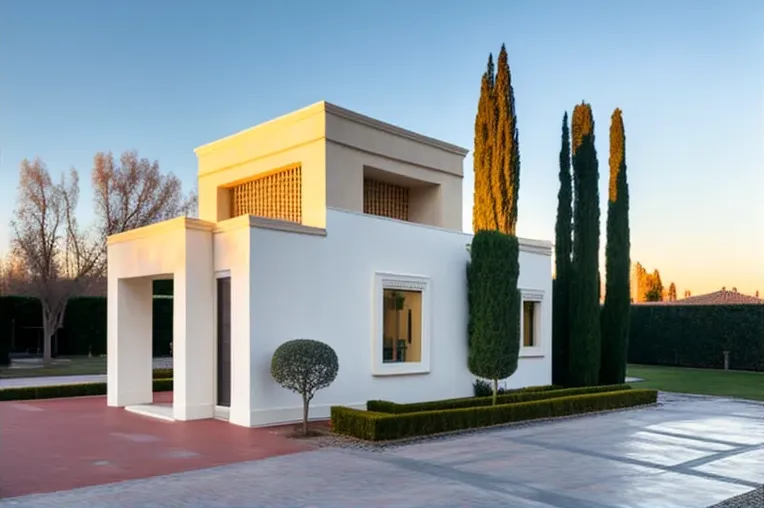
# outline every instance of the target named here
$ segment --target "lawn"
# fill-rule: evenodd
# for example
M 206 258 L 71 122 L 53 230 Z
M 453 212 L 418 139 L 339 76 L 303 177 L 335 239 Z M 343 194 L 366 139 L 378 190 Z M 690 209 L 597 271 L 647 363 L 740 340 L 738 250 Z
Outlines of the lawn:
M 657 389 L 661 391 L 733 397 L 754 400 L 764 401 L 764 373 L 740 371 L 732 371 L 640 365 L 628 365 L 628 375 L 644 379 L 642 382 L 632 383 L 633 387 Z
M 89 375 L 106 374 L 106 358 L 96 357 L 91 358 L 85 357 L 64 357 L 54 359 L 52 365 L 42 367 L 38 360 L 23 360 L 14 362 L 14 368 L 0 367 L 0 378 L 46 377 L 51 376 L 84 375 Z

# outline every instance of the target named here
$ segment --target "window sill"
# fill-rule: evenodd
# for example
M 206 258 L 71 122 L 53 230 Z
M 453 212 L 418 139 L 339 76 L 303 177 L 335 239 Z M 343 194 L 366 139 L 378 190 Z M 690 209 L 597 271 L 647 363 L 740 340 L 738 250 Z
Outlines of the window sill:
M 399 376 L 430 374 L 430 367 L 420 362 L 416 363 L 412 362 L 408 364 L 401 362 L 399 363 L 391 363 L 379 364 L 374 367 L 371 374 L 376 377 Z
M 521 347 L 519 354 L 519 358 L 540 358 L 546 356 L 545 350 L 541 347 Z

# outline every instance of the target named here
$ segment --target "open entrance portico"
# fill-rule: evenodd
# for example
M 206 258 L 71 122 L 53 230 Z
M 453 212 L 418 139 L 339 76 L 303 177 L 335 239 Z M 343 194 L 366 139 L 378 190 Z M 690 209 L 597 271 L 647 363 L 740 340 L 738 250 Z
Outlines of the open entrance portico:
M 108 305 L 107 402 L 109 406 L 124 407 L 134 412 L 169 420 L 195 420 L 215 417 L 218 401 L 215 360 L 217 356 L 215 321 L 216 278 L 213 273 L 213 223 L 182 217 L 110 237 L 108 248 Z M 173 405 L 154 405 L 152 386 L 152 280 L 171 278 L 174 282 L 173 313 Z M 229 317 L 229 349 L 230 353 L 230 321 Z

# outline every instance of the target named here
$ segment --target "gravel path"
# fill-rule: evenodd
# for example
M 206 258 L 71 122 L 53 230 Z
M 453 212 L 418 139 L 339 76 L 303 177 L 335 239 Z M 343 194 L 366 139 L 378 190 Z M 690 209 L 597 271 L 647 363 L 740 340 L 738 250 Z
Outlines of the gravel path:
M 764 486 L 745 494 L 738 496 L 732 498 L 717 504 L 716 504 L 708 508 L 764 508 Z

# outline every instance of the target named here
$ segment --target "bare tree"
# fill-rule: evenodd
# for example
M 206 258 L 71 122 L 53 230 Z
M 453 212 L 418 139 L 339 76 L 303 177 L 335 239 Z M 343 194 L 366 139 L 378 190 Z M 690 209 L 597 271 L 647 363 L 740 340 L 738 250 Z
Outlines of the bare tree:
M 105 237 L 182 215 L 190 215 L 195 212 L 197 204 L 196 192 L 192 191 L 189 196 L 184 196 L 180 180 L 172 174 L 162 175 L 157 161 L 151 162 L 145 158 L 139 158 L 136 151 L 126 151 L 122 155 L 118 166 L 111 152 L 96 154 L 92 172 L 92 181 L 94 189 L 96 212 L 99 218 L 101 234 Z
M 73 168 L 70 173 L 69 182 L 64 176 L 59 184 L 54 184 L 44 163 L 38 159 L 33 162 L 24 160 L 21 165 L 18 202 L 11 225 L 13 233 L 13 252 L 26 269 L 28 279 L 24 289 L 27 294 L 40 300 L 42 311 L 43 335 L 43 361 L 48 364 L 52 357 L 52 337 L 62 325 L 67 303 L 71 297 L 84 293 L 89 285 L 100 276 L 104 268 L 99 237 L 80 229 L 76 219 L 75 212 L 79 195 L 78 176 Z

